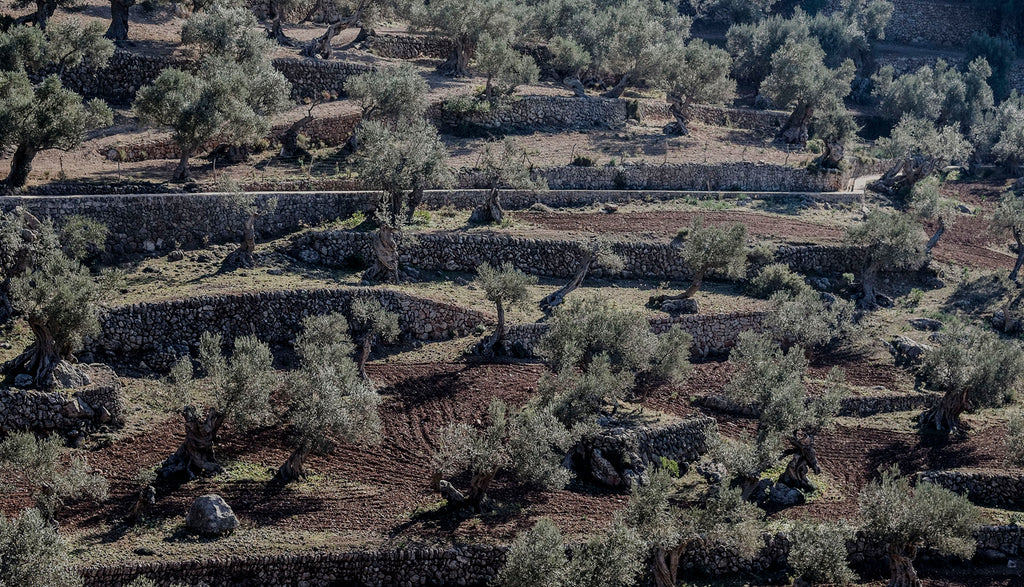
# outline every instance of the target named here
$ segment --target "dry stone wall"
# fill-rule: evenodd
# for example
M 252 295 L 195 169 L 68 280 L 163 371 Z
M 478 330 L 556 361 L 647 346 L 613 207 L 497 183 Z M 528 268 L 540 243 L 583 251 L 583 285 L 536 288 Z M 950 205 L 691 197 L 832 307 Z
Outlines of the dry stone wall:
M 1017 508 L 1024 505 L 1024 472 L 953 470 L 941 470 L 920 473 L 920 480 L 930 482 L 957 493 L 967 496 L 971 501 L 981 505 L 999 507 L 1012 507 Z
M 922 45 L 961 46 L 976 32 L 985 32 L 995 35 L 1000 31 L 1001 25 L 997 11 L 989 7 L 980 6 L 981 3 L 968 0 L 952 1 L 932 0 L 895 0 L 893 15 L 885 30 L 885 40 L 891 42 Z M 833 0 L 833 5 L 838 5 L 838 0 Z
M 223 558 L 194 561 L 174 561 L 128 565 L 91 567 L 79 570 L 86 587 L 122 587 L 136 578 L 144 576 L 154 581 L 158 587 L 167 587 L 183 582 L 187 584 L 230 585 L 237 587 L 325 587 L 332 585 L 355 585 L 381 587 L 417 587 L 425 585 L 486 585 L 504 563 L 506 547 L 482 546 L 461 546 L 448 549 L 432 548 L 371 552 L 296 554 Z
M 445 59 L 450 55 L 453 45 L 449 39 L 435 35 L 419 34 L 373 33 L 366 40 L 366 46 L 375 54 L 382 57 L 397 59 L 414 59 L 422 57 Z
M 256 292 L 216 296 L 201 296 L 162 302 L 142 303 L 105 309 L 100 316 L 100 333 L 84 342 L 83 354 L 122 361 L 126 355 L 137 356 L 151 368 L 161 370 L 169 367 L 179 357 L 193 350 L 204 332 L 220 334 L 229 340 L 242 335 L 253 335 L 269 343 L 289 344 L 301 329 L 303 318 L 337 312 L 348 314 L 353 299 L 366 296 L 377 299 L 388 309 L 398 314 L 403 337 L 418 340 L 438 340 L 467 335 L 479 325 L 492 323 L 493 318 L 481 312 L 381 288 L 334 288 Z
M 765 133 L 774 133 L 782 127 L 789 117 L 789 113 L 783 111 L 763 110 L 744 108 L 734 108 L 697 104 L 690 107 L 691 120 L 707 125 L 753 130 Z M 638 104 L 638 115 L 641 120 L 674 120 L 669 108 L 669 104 L 660 101 L 640 100 Z
M 167 56 L 154 56 L 135 53 L 118 48 L 104 68 L 87 63 L 66 72 L 63 76 L 65 86 L 89 98 L 98 97 L 115 104 L 123 105 L 131 103 L 138 89 L 151 83 L 163 69 L 170 67 L 193 71 L 195 63 Z M 273 64 L 293 85 L 293 97 L 300 98 L 319 95 L 323 91 L 342 93 L 344 81 L 349 76 L 374 70 L 372 66 L 353 62 L 287 58 L 273 59 Z
M 463 133 L 474 130 L 487 131 L 560 130 L 578 130 L 594 128 L 622 128 L 625 124 L 627 102 L 619 99 L 563 97 L 557 96 L 518 96 L 508 102 L 481 113 L 463 113 L 447 110 L 445 102 L 434 106 L 427 113 L 443 131 L 458 131 Z
M 622 427 L 607 429 L 586 438 L 585 443 L 588 450 L 599 449 L 605 455 L 638 455 L 646 466 L 658 466 L 662 457 L 682 463 L 694 462 L 708 452 L 710 442 L 718 433 L 716 420 L 705 416 L 697 416 L 676 422 L 657 426 Z
M 682 190 L 784 192 L 841 192 L 846 180 L 839 172 L 816 172 L 789 166 L 747 162 L 734 162 L 717 164 L 699 164 L 695 163 L 658 165 L 634 164 L 611 167 L 586 167 L 568 166 L 545 168 L 534 172 L 535 176 L 544 177 L 551 189 L 605 190 L 609 189 L 656 190 Z M 472 187 L 466 183 L 473 179 L 463 179 L 461 187 Z
M 937 396 L 931 394 L 915 393 L 886 393 L 877 395 L 847 397 L 841 400 L 837 415 L 844 417 L 865 417 L 877 414 L 918 410 L 930 407 L 934 402 Z M 759 404 L 736 404 L 720 394 L 713 394 L 697 398 L 694 403 L 706 409 L 753 418 L 757 418 L 762 414 Z M 812 398 L 809 402 L 817 401 Z
M 89 377 L 89 384 L 83 388 L 50 392 L 32 390 L 0 388 L 0 436 L 13 431 L 58 432 L 68 432 L 74 430 L 85 431 L 107 422 L 118 423 L 126 415 L 121 382 L 115 373 L 105 364 L 79 365 L 79 369 Z

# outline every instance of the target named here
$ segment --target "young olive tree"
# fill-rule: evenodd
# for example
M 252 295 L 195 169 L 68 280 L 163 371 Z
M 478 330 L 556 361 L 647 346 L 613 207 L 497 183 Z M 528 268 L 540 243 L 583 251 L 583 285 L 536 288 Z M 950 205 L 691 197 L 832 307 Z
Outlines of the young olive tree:
M 297 337 L 294 345 L 300 361 L 300 367 L 289 380 L 286 389 L 288 400 L 288 413 L 294 427 L 293 433 L 295 449 L 278 471 L 277 480 L 286 483 L 306 477 L 305 461 L 310 453 L 330 451 L 336 439 L 349 443 L 379 443 L 382 426 L 378 411 L 381 399 L 372 386 L 360 374 L 357 366 L 351 357 L 354 346 L 348 333 L 348 323 L 341 314 L 310 316 L 303 321 L 303 330 Z
M 245 336 L 235 339 L 233 351 L 229 359 L 222 354 L 222 338 L 218 335 L 204 333 L 199 342 L 199 364 L 204 376 L 197 380 L 190 358 L 184 357 L 173 367 L 168 382 L 171 392 L 184 406 L 182 410 L 185 433 L 184 443 L 162 464 L 161 475 L 166 478 L 183 477 L 190 480 L 197 476 L 223 471 L 215 456 L 214 449 L 220 429 L 228 421 L 239 432 L 246 432 L 267 422 L 270 416 L 270 395 L 277 386 L 277 378 L 272 366 L 272 357 L 268 346 L 254 337 Z
M 401 330 L 398 320 L 398 314 L 387 310 L 378 300 L 367 297 L 358 297 L 351 302 L 351 319 L 354 330 L 361 331 L 360 352 L 357 366 L 359 375 L 368 382 L 365 366 L 373 347 L 377 342 L 392 343 L 400 336 Z
M 0 470 L 5 481 L 21 482 L 31 488 L 37 510 L 48 523 L 56 525 L 55 515 L 67 500 L 79 500 L 87 498 L 97 501 L 106 500 L 108 485 L 106 479 L 91 470 L 85 457 L 75 453 L 65 462 L 66 450 L 60 437 L 37 438 L 32 433 L 17 432 L 9 435 L 0 442 Z M 0 492 L 5 489 L 0 484 Z
M 901 476 L 898 467 L 894 465 L 890 468 L 880 471 L 880 477 L 862 490 L 858 498 L 860 519 L 863 531 L 886 545 L 890 571 L 889 587 L 920 587 L 921 583 L 913 566 L 919 548 L 927 547 L 940 553 L 968 558 L 975 552 L 976 544 L 975 533 L 980 523 L 977 509 L 965 497 L 930 483 L 920 483 L 912 487 L 908 478 Z
M 673 587 L 677 585 L 680 559 L 689 551 L 696 549 L 710 550 L 716 548 L 724 548 L 744 559 L 753 559 L 763 546 L 761 512 L 754 506 L 743 499 L 738 490 L 722 489 L 699 504 L 685 507 L 672 506 L 673 483 L 671 477 L 662 469 L 652 475 L 647 485 L 634 484 L 624 518 L 626 524 L 635 529 L 645 544 L 652 562 L 655 585 L 659 587 Z
M 809 126 L 818 110 L 843 109 L 842 100 L 850 91 L 850 85 L 856 69 L 852 60 L 844 61 L 837 69 L 830 69 L 824 64 L 825 54 L 817 42 L 809 41 L 800 43 L 788 42 L 772 55 L 772 73 L 761 83 L 760 92 L 770 98 L 775 106 L 781 108 L 793 106 L 793 112 L 780 130 L 779 137 L 788 144 L 805 145 L 809 137 Z
M 821 294 L 808 287 L 796 294 L 791 294 L 781 291 L 770 298 L 773 305 L 768 315 L 767 324 L 770 331 L 786 350 L 796 345 L 803 348 L 808 354 L 836 342 L 847 338 L 853 329 L 854 304 L 849 301 Z
M 1017 257 L 1014 267 L 1009 276 L 1012 281 L 1017 281 L 1020 270 L 1024 263 L 1024 197 L 1011 191 L 1004 194 L 1001 199 L 997 210 L 993 217 L 992 226 L 995 231 L 1002 234 L 1010 233 L 1017 245 Z
M 492 335 L 480 343 L 479 352 L 487 357 L 507 352 L 505 347 L 506 325 L 505 310 L 507 306 L 518 305 L 524 305 L 528 300 L 530 292 L 529 287 L 537 283 L 537 277 L 526 274 L 515 268 L 512 264 L 507 262 L 496 269 L 486 262 L 477 268 L 477 278 L 474 283 L 477 287 L 483 291 L 486 298 L 495 304 L 498 319 L 495 331 Z
M 94 64 L 106 64 L 113 52 L 113 45 L 102 37 L 97 23 L 84 25 L 73 19 L 50 27 L 46 33 L 34 28 L 19 25 L 0 33 L 0 143 L 0 150 L 13 149 L 10 170 L 5 182 L 8 188 L 22 187 L 26 183 L 36 154 L 42 150 L 56 149 L 68 151 L 80 145 L 87 130 L 108 125 L 113 121 L 111 111 L 102 100 L 94 99 L 84 103 L 82 96 L 64 87 L 60 77 L 66 68 L 77 66 L 85 59 Z M 41 76 L 46 68 L 55 68 L 59 72 Z
M 526 151 L 517 145 L 511 137 L 506 137 L 499 146 L 497 141 L 490 141 L 485 144 L 478 168 L 478 172 L 487 184 L 489 190 L 486 202 L 472 213 L 471 221 L 483 223 L 501 223 L 504 217 L 500 199 L 500 187 L 521 190 L 546 190 L 546 181 L 542 178 L 535 181 L 531 176 L 529 167 L 526 162 Z
M 269 58 L 272 43 L 257 30 L 255 18 L 247 9 L 218 3 L 206 11 L 192 15 L 182 27 L 182 43 L 200 57 L 196 74 L 172 68 L 164 69 L 152 84 L 139 89 L 132 109 L 141 122 L 170 130 L 174 141 L 180 151 L 180 160 L 173 174 L 174 181 L 190 180 L 189 157 L 214 140 L 223 141 L 233 146 L 243 146 L 263 138 L 269 130 L 269 117 L 288 108 L 291 86 L 281 73 L 274 69 Z
M 941 334 L 942 343 L 925 355 L 920 373 L 931 388 L 946 392 L 941 400 L 920 415 L 920 422 L 923 427 L 952 432 L 969 428 L 960 418 L 963 413 L 973 408 L 1000 406 L 1012 402 L 1024 386 L 1024 351 L 1015 341 L 1002 341 L 997 334 L 964 324 L 957 323 Z
M 426 81 L 411 64 L 403 63 L 399 65 L 379 69 L 350 77 L 345 82 L 344 89 L 349 98 L 359 105 L 361 112 L 361 120 L 380 122 L 395 131 L 401 123 L 422 118 L 429 104 L 427 96 L 429 87 Z
M 422 199 L 424 190 L 429 186 L 445 186 L 453 180 L 447 164 L 448 153 L 435 128 L 423 119 L 411 122 L 394 131 L 380 122 L 372 121 L 362 125 L 363 143 L 357 153 L 357 168 L 365 186 L 382 191 L 383 195 L 378 204 L 376 214 L 379 226 L 373 240 L 374 263 L 365 276 L 366 280 L 400 282 L 404 275 L 399 266 L 398 248 L 395 236 L 403 224 L 411 221 L 415 208 Z
M 469 63 L 476 53 L 482 37 L 486 35 L 493 39 L 511 39 L 522 29 L 524 21 L 524 7 L 511 0 L 436 0 L 425 1 L 415 0 L 408 11 L 414 28 L 432 30 L 452 41 L 452 50 L 450 56 L 438 69 L 441 73 L 462 78 L 470 74 Z
M 431 458 L 431 488 L 441 493 L 452 510 L 468 508 L 479 514 L 488 504 L 487 492 L 500 471 L 507 468 L 522 481 L 532 485 L 549 488 L 563 488 L 571 478 L 571 473 L 561 465 L 565 455 L 579 440 L 583 430 L 568 428 L 558 421 L 550 411 L 535 401 L 516 413 L 510 414 L 507 406 L 501 400 L 493 400 L 489 407 L 488 424 L 480 430 L 465 424 L 453 424 L 443 427 L 438 434 L 437 448 Z M 446 479 L 468 471 L 470 478 L 469 491 L 461 492 Z
M 511 546 L 505 563 L 494 582 L 497 587 L 515 587 L 527 585 L 540 587 L 609 586 L 623 586 L 635 584 L 642 569 L 644 547 L 635 530 L 626 525 L 619 516 L 602 533 L 590 539 L 587 543 L 573 548 L 571 560 L 566 556 L 567 547 L 558 527 L 547 518 L 541 518 L 532 529 L 520 532 Z
M 855 529 L 847 525 L 844 521 L 811 523 L 813 522 L 798 522 L 789 533 L 791 545 L 787 561 L 795 576 L 794 587 L 811 587 L 816 584 L 847 585 L 857 580 L 856 574 L 850 569 L 847 543 L 855 538 Z
M 694 218 L 690 228 L 679 233 L 679 238 L 685 238 L 679 253 L 686 265 L 693 273 L 692 283 L 683 293 L 673 296 L 663 295 L 652 297 L 648 303 L 659 307 L 667 301 L 688 299 L 698 292 L 707 273 L 711 271 L 718 271 L 728 276 L 739 276 L 743 274 L 746 262 L 746 226 L 738 223 L 723 227 L 705 225 L 704 218 L 699 216 Z
M 869 213 L 864 221 L 849 227 L 846 237 L 848 244 L 863 250 L 864 260 L 861 272 L 863 295 L 859 303 L 862 308 L 869 309 L 875 307 L 877 295 L 875 289 L 879 271 L 887 271 L 916 269 L 926 261 L 925 247 L 926 243 L 924 230 L 907 214 L 876 209 Z
M 82 585 L 82 580 L 71 558 L 68 546 L 57 530 L 38 509 L 30 508 L 23 511 L 15 517 L 7 517 L 0 512 L 0 585 L 26 587 L 78 587 Z
M 807 477 L 809 470 L 820 474 L 814 443 L 816 435 L 830 423 L 846 390 L 842 370 L 833 370 L 827 384 L 829 389 L 824 397 L 809 402 L 804 381 L 808 362 L 800 348 L 786 353 L 768 336 L 747 331 L 741 334 L 737 344 L 730 354 L 730 360 L 738 365 L 738 370 L 725 388 L 724 393 L 729 400 L 741 405 L 753 404 L 759 406 L 760 412 L 754 446 L 740 449 L 749 453 L 741 459 L 733 459 L 733 469 L 743 490 L 744 497 L 748 497 L 764 471 L 774 466 L 780 456 L 793 455 L 778 482 L 795 489 L 814 491 L 815 487 Z M 739 460 L 745 461 L 749 466 L 736 466 Z
M 511 37 L 493 37 L 488 33 L 484 33 L 479 39 L 475 57 L 476 69 L 486 78 L 484 96 L 489 103 L 496 106 L 499 96 L 512 94 L 517 86 L 536 83 L 539 77 L 539 69 L 533 57 L 523 54 L 513 46 Z
M 725 50 L 710 45 L 698 38 L 685 43 L 673 38 L 663 45 L 663 53 L 656 76 L 657 84 L 666 91 L 666 100 L 670 105 L 670 111 L 676 122 L 666 127 L 666 133 L 689 135 L 688 125 L 691 104 L 722 104 L 734 98 L 736 85 L 729 75 L 732 59 Z
M 619 271 L 624 267 L 624 261 L 612 248 L 611 244 L 597 238 L 592 238 L 582 246 L 582 255 L 579 260 L 573 278 L 562 287 L 543 298 L 538 305 L 548 315 L 565 301 L 566 296 L 581 286 L 583 282 L 592 269 L 599 267 L 612 272 Z
M 245 192 L 235 186 L 230 186 L 230 190 L 222 199 L 225 207 L 244 216 L 243 233 L 243 238 L 238 248 L 227 256 L 222 263 L 222 267 L 229 269 L 244 267 L 249 268 L 255 267 L 256 263 L 254 255 L 256 246 L 256 236 L 255 223 L 259 217 L 272 215 L 277 205 L 277 197 L 259 198 L 254 194 Z

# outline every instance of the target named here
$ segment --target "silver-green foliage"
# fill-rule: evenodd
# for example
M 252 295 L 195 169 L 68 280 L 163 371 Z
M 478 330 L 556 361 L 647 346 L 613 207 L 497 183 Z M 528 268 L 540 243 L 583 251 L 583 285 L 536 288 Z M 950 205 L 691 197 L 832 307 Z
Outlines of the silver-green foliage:
M 965 323 L 957 322 L 941 333 L 941 343 L 925 355 L 921 369 L 922 374 L 931 388 L 952 393 L 964 393 L 973 407 L 990 407 L 1004 405 L 1015 400 L 1024 387 L 1024 352 L 1018 342 L 1011 340 L 1002 340 L 998 334 Z
M 37 509 L 26 509 L 18 517 L 9 518 L 0 513 L 0 587 L 77 587 L 83 583 L 71 561 L 67 546 L 57 531 Z
M 404 63 L 399 65 L 380 69 L 350 77 L 345 82 L 344 89 L 349 98 L 356 101 L 360 105 L 363 120 L 372 120 L 383 121 L 393 126 L 404 120 L 416 120 L 422 117 L 428 105 L 429 86 L 426 81 L 411 64 Z
M 1024 466 L 1024 413 L 1018 411 L 1010 416 L 1007 426 L 1006 445 L 1006 451 L 1010 462 L 1017 466 Z
M 764 299 L 768 299 L 781 292 L 791 297 L 796 297 L 811 289 L 802 275 L 792 271 L 787 265 L 780 263 L 775 263 L 763 267 L 754 278 L 748 281 L 744 288 L 747 295 Z
M 20 479 L 33 489 L 33 497 L 39 510 L 47 519 L 52 521 L 56 512 L 65 500 L 93 499 L 98 501 L 106 498 L 108 485 L 105 478 L 93 472 L 84 456 L 75 453 L 65 460 L 66 452 L 60 438 L 56 436 L 38 439 L 31 433 L 18 432 L 8 435 L 0 444 L 0 471 L 5 479 Z M 0 484 L 0 491 L 5 488 Z
M 814 584 L 822 583 L 844 585 L 856 581 L 857 577 L 849 566 L 847 542 L 855 538 L 855 529 L 849 526 L 844 521 L 814 523 L 805 521 L 797 523 L 789 533 L 791 545 L 787 561 L 796 576 Z

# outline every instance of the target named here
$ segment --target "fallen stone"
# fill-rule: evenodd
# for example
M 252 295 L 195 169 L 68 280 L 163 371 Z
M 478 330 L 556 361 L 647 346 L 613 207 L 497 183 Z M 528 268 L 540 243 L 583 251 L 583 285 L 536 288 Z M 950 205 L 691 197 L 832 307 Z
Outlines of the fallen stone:
M 914 329 L 922 331 L 937 331 L 941 329 L 943 325 L 942 321 L 926 318 L 916 318 L 908 320 L 909 323 Z
M 196 499 L 191 506 L 185 520 L 186 526 L 190 531 L 207 536 L 222 536 L 232 532 L 239 526 L 238 521 L 230 506 L 218 495 L 211 494 L 202 496 Z
M 789 507 L 802 504 L 806 501 L 803 493 L 782 483 L 775 483 L 772 487 L 770 491 L 768 500 L 771 504 L 782 507 Z

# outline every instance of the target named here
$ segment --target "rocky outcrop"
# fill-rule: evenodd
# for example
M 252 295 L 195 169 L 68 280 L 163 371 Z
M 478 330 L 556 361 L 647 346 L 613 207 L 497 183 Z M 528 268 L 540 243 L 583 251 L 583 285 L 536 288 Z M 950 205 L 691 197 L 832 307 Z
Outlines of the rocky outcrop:
M 205 536 L 219 537 L 229 534 L 237 528 L 239 523 L 231 507 L 219 495 L 211 494 L 195 498 L 185 518 L 185 525 L 190 531 Z

